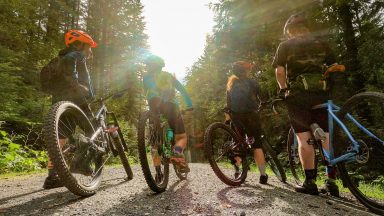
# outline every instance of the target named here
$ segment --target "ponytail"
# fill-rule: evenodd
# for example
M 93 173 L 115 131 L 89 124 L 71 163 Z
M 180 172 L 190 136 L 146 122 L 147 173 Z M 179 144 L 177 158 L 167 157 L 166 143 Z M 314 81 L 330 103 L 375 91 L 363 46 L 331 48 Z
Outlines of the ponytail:
M 232 89 L 233 85 L 236 80 L 239 80 L 239 77 L 235 75 L 233 75 L 229 77 L 227 83 L 227 91 L 230 91 Z

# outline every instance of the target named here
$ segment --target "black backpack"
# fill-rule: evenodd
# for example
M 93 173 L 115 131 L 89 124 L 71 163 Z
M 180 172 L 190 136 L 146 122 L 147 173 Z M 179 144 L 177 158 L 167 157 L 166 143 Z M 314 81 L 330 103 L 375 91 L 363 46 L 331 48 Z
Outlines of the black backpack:
M 41 90 L 46 93 L 51 94 L 55 90 L 53 89 L 54 85 L 53 85 L 58 79 L 58 71 L 59 57 L 54 57 L 49 63 L 43 67 L 40 73 L 40 76 Z

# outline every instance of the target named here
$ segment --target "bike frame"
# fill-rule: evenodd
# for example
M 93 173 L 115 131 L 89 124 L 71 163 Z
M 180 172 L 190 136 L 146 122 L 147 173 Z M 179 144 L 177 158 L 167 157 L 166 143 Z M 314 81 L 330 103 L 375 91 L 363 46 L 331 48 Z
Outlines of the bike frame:
M 324 156 L 323 161 L 324 159 L 331 165 L 335 165 L 342 162 L 350 162 L 356 160 L 356 156 L 360 150 L 360 146 L 359 142 L 355 139 L 351 133 L 342 121 L 337 116 L 337 112 L 339 112 L 341 108 L 334 104 L 332 100 L 328 100 L 327 103 L 316 106 L 316 108 L 327 108 L 328 116 L 329 138 L 329 152 L 322 148 L 321 149 Z M 333 145 L 334 139 L 333 134 L 334 136 L 334 122 L 336 122 L 342 129 L 352 143 L 352 148 L 346 153 L 335 158 Z M 348 113 L 346 115 L 347 119 L 351 121 L 354 124 L 362 131 L 372 138 L 373 138 L 379 142 L 384 145 L 384 141 L 380 139 L 371 132 L 357 121 L 353 116 Z M 298 148 L 298 142 L 296 136 L 294 136 L 294 147 Z
M 103 133 L 103 136 L 104 140 L 107 140 L 111 148 L 113 148 L 113 145 L 110 144 L 110 142 L 109 138 L 104 135 L 105 134 L 107 129 L 107 125 L 105 123 L 107 116 L 110 116 L 112 118 L 114 126 L 120 129 L 117 130 L 117 131 L 120 137 L 120 139 L 122 142 L 123 147 L 126 152 L 128 149 L 128 148 L 122 133 L 116 117 L 114 113 L 107 110 L 107 108 L 104 103 L 103 104 L 101 100 L 101 107 L 98 111 L 94 117 L 97 121 L 98 123 L 98 127 L 95 131 L 90 140 L 93 141 L 101 134 L 99 133 Z

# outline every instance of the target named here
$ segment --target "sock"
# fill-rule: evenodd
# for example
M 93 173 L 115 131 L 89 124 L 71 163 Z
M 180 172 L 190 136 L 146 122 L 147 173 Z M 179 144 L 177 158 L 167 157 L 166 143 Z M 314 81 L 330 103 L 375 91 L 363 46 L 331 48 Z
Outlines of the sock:
M 260 175 L 266 176 L 266 168 L 265 164 L 263 165 L 259 165 L 258 168 L 260 172 Z
M 305 174 L 306 180 L 310 181 L 308 180 L 316 180 L 317 172 L 317 170 L 315 169 L 305 169 L 307 170 L 303 170 L 305 171 Z
M 179 146 L 175 146 L 173 150 L 173 153 L 176 154 L 182 154 L 183 152 L 183 148 Z
M 326 173 L 329 179 L 331 179 L 335 180 L 336 178 L 336 169 L 332 166 L 327 166 L 326 169 Z

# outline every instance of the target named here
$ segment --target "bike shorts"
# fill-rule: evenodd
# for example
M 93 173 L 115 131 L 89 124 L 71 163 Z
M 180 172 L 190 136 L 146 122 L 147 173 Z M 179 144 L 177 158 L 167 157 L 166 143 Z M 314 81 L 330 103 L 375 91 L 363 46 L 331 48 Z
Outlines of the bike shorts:
M 310 126 L 312 123 L 316 123 L 326 132 L 328 132 L 328 113 L 326 108 L 312 109 L 313 106 L 320 104 L 327 103 L 327 96 L 325 92 L 316 93 L 306 92 L 300 92 L 286 98 L 288 113 L 290 121 L 292 126 L 295 131 L 295 133 L 310 132 Z
M 155 97 L 153 98 L 152 98 L 148 101 L 149 105 L 151 111 L 155 113 L 159 113 L 163 115 L 167 118 L 169 126 L 173 130 L 175 134 L 181 134 L 185 133 L 185 129 L 184 124 L 181 113 L 179 108 L 175 103 L 162 101 L 159 97 Z
M 243 137 L 245 137 L 245 134 L 254 138 L 254 140 L 253 144 L 251 144 L 252 148 L 254 148 L 258 149 L 262 148 L 262 141 L 261 139 L 262 133 L 259 114 L 255 112 L 241 113 L 234 113 L 233 111 L 232 116 L 232 120 Z

